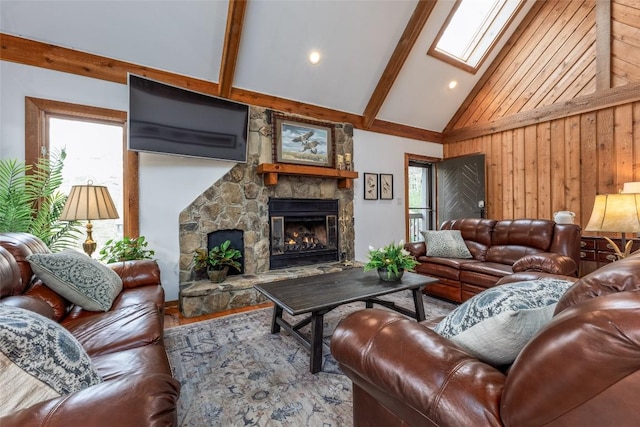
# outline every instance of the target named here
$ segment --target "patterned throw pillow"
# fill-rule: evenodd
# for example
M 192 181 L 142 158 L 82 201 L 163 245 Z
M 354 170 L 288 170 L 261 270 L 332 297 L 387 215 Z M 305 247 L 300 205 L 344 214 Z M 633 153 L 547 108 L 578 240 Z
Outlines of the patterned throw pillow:
M 61 325 L 34 312 L 25 309 L 0 304 L 0 390 L 0 417 L 30 406 L 41 401 L 75 392 L 102 382 L 102 380 L 94 368 L 89 357 L 76 339 Z
M 52 254 L 36 254 L 30 255 L 26 258 L 29 262 L 35 274 L 50 288 L 70 301 L 86 310 L 93 311 L 108 311 L 111 307 L 114 300 L 122 290 L 123 284 L 121 278 L 112 269 L 81 253 L 71 250 L 67 250 Z
M 551 320 L 557 302 L 574 282 L 555 279 L 541 279 L 528 281 L 511 283 L 490 288 L 476 295 L 452 311 L 433 330 L 442 336 L 450 339 L 461 347 L 480 359 L 495 366 L 512 363 L 523 348 L 537 332 Z
M 442 230 L 438 231 L 432 230 L 426 230 L 421 232 L 424 236 L 427 250 L 426 255 L 433 257 L 458 258 L 464 258 L 466 259 L 473 258 L 465 243 L 459 230 Z

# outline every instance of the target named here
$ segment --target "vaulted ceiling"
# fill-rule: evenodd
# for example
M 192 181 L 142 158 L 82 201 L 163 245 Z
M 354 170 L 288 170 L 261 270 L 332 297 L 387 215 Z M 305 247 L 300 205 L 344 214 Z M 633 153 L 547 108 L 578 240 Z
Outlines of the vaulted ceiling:
M 68 50 L 89 54 L 96 63 L 106 58 L 116 61 L 108 67 L 132 69 L 131 64 L 137 65 L 140 73 L 199 90 L 249 103 L 332 120 L 352 122 L 358 127 L 378 131 L 395 128 L 393 133 L 434 141 L 447 125 L 534 3 L 529 0 L 503 39 L 477 74 L 473 75 L 425 54 L 454 5 L 454 0 L 330 0 L 168 1 L 139 0 L 135 1 L 66 1 L 0 0 L 0 30 L 3 34 L 3 49 L 6 39 L 16 37 L 43 43 L 39 45 L 14 43 L 15 50 L 4 49 L 3 59 L 14 60 L 26 50 L 42 50 L 47 61 L 63 63 L 56 68 L 73 70 Z M 313 48 L 321 52 L 322 58 L 318 65 L 309 64 L 308 55 Z M 186 85 L 168 75 L 187 76 L 203 83 Z M 459 85 L 452 90 L 447 87 L 452 79 Z M 67 49 L 64 54 L 48 45 Z

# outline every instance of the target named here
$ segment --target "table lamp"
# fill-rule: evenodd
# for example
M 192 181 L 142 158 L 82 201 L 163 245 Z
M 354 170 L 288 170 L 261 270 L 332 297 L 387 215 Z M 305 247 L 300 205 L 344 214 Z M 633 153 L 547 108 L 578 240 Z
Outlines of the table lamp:
M 93 239 L 92 234 L 93 225 L 90 220 L 116 219 L 119 218 L 116 208 L 110 195 L 108 189 L 104 186 L 94 186 L 92 181 L 88 181 L 87 185 L 79 185 L 73 186 L 67 200 L 59 219 L 67 221 L 82 220 L 86 220 L 87 238 L 83 244 L 83 248 L 86 254 L 91 257 L 96 248 L 96 243 Z
M 625 233 L 636 233 L 640 231 L 640 194 L 634 193 L 623 193 L 619 194 L 614 194 L 596 195 L 594 206 L 591 217 L 584 231 L 611 232 L 621 233 L 621 248 L 616 245 L 610 238 L 604 237 L 612 247 L 619 259 L 627 257 L 631 252 L 632 241 L 626 242 Z

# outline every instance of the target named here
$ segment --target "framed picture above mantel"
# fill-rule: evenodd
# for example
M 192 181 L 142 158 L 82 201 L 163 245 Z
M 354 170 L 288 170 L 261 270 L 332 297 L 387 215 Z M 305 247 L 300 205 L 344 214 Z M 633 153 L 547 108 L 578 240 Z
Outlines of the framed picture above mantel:
M 309 120 L 274 112 L 272 116 L 273 132 L 273 157 L 275 163 L 286 163 L 334 168 L 335 164 L 334 154 L 335 150 L 335 126 L 331 123 Z

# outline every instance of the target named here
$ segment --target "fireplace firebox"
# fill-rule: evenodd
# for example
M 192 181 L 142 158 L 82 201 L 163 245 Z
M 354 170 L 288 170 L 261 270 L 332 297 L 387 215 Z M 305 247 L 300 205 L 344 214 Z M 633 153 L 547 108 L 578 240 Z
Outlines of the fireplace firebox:
M 269 203 L 270 237 L 270 268 L 275 269 L 329 262 L 338 261 L 338 229 L 337 225 L 338 207 L 338 200 L 328 199 L 296 199 L 270 198 Z

